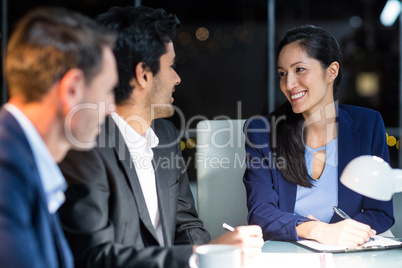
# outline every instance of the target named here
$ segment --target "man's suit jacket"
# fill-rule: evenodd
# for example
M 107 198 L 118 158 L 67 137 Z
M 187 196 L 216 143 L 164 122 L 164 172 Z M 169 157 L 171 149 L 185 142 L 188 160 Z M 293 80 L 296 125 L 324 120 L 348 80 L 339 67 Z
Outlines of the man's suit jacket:
M 192 244 L 200 244 L 209 242 L 210 237 L 207 231 L 203 228 L 203 224 L 198 218 L 188 180 L 187 174 L 181 156 L 180 142 L 177 138 L 177 132 L 172 123 L 163 119 L 154 120 L 153 128 L 159 139 L 159 145 L 153 149 L 154 153 L 154 164 L 160 216 L 164 237 L 165 247 L 160 247 L 148 213 L 144 198 L 134 166 L 123 138 L 112 118 L 108 117 L 98 138 L 98 147 L 88 152 L 70 152 L 60 166 L 63 173 L 69 185 L 66 195 L 66 201 L 60 210 L 62 224 L 67 238 L 71 246 L 77 267 L 186 267 L 189 257 L 192 253 Z
M 29 142 L 17 121 L 9 112 L 3 109 L 0 113 L 0 267 L 20 268 L 25 267 L 33 268 L 56 267 L 64 267 L 69 268 L 73 267 L 73 261 L 71 253 L 61 228 L 57 214 L 50 214 L 40 177 Z
M 270 150 L 270 131 L 259 131 L 267 128 L 268 118 L 245 122 L 247 138 L 252 145 L 245 145 L 248 156 L 248 167 L 245 173 L 244 182 L 246 187 L 248 208 L 249 209 L 248 220 L 250 224 L 256 224 L 262 227 L 264 239 L 293 240 L 298 240 L 295 226 L 310 219 L 296 215 L 293 215 L 294 211 L 297 189 L 297 185 L 285 179 L 279 171 L 274 167 Z M 356 157 L 362 155 L 377 155 L 389 163 L 389 157 L 384 125 L 380 114 L 372 110 L 348 105 L 340 105 L 338 109 L 338 206 L 355 220 L 369 225 L 380 234 L 389 229 L 394 223 L 392 200 L 384 202 L 365 197 L 345 187 L 339 180 L 341 174 L 347 164 Z M 265 159 L 270 161 L 253 167 L 253 162 L 259 159 Z M 333 223 L 343 220 L 335 214 L 329 222 Z M 265 145 L 258 149 L 256 145 Z

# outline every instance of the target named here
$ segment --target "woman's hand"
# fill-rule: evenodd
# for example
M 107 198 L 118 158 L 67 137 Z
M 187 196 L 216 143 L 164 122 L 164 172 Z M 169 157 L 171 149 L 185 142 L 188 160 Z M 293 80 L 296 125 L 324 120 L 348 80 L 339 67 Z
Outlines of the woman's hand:
M 299 236 L 308 239 L 312 239 L 324 244 L 345 246 L 351 248 L 356 247 L 363 244 L 376 234 L 376 231 L 370 228 L 370 226 L 356 221 L 352 219 L 348 219 L 335 223 L 330 224 L 318 221 L 313 216 L 309 215 L 309 219 L 314 219 L 314 221 L 305 222 L 296 227 Z

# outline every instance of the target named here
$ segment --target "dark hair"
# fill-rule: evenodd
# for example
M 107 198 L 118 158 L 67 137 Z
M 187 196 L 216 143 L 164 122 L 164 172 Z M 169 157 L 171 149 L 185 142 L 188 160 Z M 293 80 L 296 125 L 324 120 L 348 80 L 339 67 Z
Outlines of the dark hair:
M 288 180 L 304 187 L 313 187 L 312 183 L 313 179 L 308 175 L 305 159 L 305 153 L 306 135 L 304 126 L 305 122 L 302 114 L 295 114 L 292 110 L 291 104 L 287 101 L 270 115 L 278 117 L 285 115 L 287 119 L 281 121 L 276 127 L 278 132 L 276 146 L 273 143 L 272 152 L 276 155 L 276 159 L 282 157 L 287 163 L 291 163 L 280 169 L 283 176 Z M 342 62 L 343 58 L 341 50 L 338 43 L 331 33 L 322 28 L 310 25 L 293 28 L 288 30 L 278 46 L 277 56 L 285 46 L 292 43 L 297 43 L 306 53 L 310 57 L 319 61 L 323 69 L 327 68 L 334 62 L 338 62 L 339 66 L 339 72 L 337 77 L 334 82 L 334 96 L 340 85 L 342 78 Z M 276 166 L 279 170 L 279 165 Z
M 61 8 L 38 8 L 25 15 L 18 23 L 10 38 L 5 59 L 5 76 L 11 98 L 16 94 L 22 94 L 27 102 L 38 101 L 45 95 L 54 83 L 58 81 L 72 68 L 78 68 L 82 70 L 87 84 L 102 70 L 102 53 L 105 46 L 112 48 L 116 37 L 114 33 L 100 26 L 93 20 L 81 14 Z
M 160 71 L 160 57 L 166 53 L 166 44 L 173 41 L 179 21 L 175 15 L 168 14 L 162 9 L 157 9 L 142 6 L 138 7 L 111 7 L 108 12 L 98 16 L 97 21 L 101 24 L 118 32 L 118 37 L 114 51 L 117 62 L 119 77 L 119 83 L 115 90 L 116 103 L 121 104 L 129 98 L 132 92 L 133 88 L 130 84 L 131 79 L 135 77 L 135 69 L 138 63 L 142 62 L 144 68 L 149 68 L 151 72 L 155 75 Z

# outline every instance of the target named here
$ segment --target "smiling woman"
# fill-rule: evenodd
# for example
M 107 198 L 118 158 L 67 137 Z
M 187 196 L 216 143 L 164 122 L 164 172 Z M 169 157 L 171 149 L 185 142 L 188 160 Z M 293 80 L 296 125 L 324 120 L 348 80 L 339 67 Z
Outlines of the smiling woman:
M 334 102 L 333 91 L 333 81 L 337 78 L 340 64 L 336 61 L 332 62 L 323 73 L 321 63 L 307 54 L 302 46 L 296 42 L 284 46 L 279 55 L 278 60 L 278 71 L 280 78 L 280 87 L 283 93 L 288 99 L 291 104 L 294 113 L 302 113 L 305 119 L 309 118 L 313 113 L 319 109 L 319 106 L 324 106 Z
M 284 177 L 302 186 L 308 187 L 312 186 L 306 167 L 304 153 L 306 144 L 315 149 L 326 145 L 337 137 L 336 126 L 336 116 L 334 96 L 338 89 L 342 78 L 342 53 L 336 40 L 329 32 L 321 28 L 313 26 L 302 26 L 288 31 L 278 46 L 278 73 L 280 77 L 280 89 L 289 101 L 272 113 L 277 116 L 284 115 L 288 118 L 282 124 L 278 125 L 278 133 L 284 133 L 276 146 L 272 146 L 272 151 L 283 157 L 289 162 L 293 162 L 293 166 L 282 170 Z M 291 151 L 298 143 L 298 151 Z M 286 128 L 293 128 L 292 132 L 286 131 Z
M 333 99 L 342 79 L 342 53 L 336 40 L 326 29 L 308 25 L 288 30 L 278 47 L 278 72 L 280 79 L 280 89 L 288 100 L 267 118 L 258 118 L 247 121 L 245 125 L 247 160 L 248 158 L 244 181 L 247 193 L 249 214 L 249 224 L 257 224 L 263 228 L 264 239 L 295 240 L 302 238 L 317 240 L 322 243 L 355 247 L 370 239 L 374 234 L 383 232 L 390 228 L 394 222 L 392 203 L 371 200 L 347 189 L 339 181 L 339 176 L 348 162 L 359 155 L 367 154 L 380 156 L 389 161 L 383 121 L 379 113 L 369 109 L 346 105 L 338 105 Z M 344 220 L 333 213 L 333 206 L 338 206 L 353 218 Z M 285 159 L 285 164 L 281 163 L 266 164 L 266 159 Z M 257 166 L 249 163 L 258 163 L 257 159 L 263 159 L 264 164 Z M 265 127 L 268 120 L 270 127 Z

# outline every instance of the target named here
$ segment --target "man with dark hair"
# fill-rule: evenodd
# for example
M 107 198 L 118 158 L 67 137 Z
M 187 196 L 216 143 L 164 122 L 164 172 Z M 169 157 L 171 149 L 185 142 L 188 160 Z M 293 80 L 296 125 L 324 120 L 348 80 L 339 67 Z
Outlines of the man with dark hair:
M 66 201 L 60 212 L 64 231 L 72 249 L 77 267 L 162 267 L 171 268 L 188 266 L 188 260 L 193 251 L 194 245 L 210 242 L 210 237 L 196 211 L 180 149 L 178 134 L 172 123 L 161 118 L 170 116 L 174 113 L 172 93 L 181 80 L 174 69 L 175 55 L 172 41 L 179 21 L 174 15 L 168 14 L 163 10 L 144 7 L 115 7 L 98 17 L 98 22 L 117 32 L 119 36 L 114 51 L 117 60 L 119 73 L 119 84 L 115 90 L 117 107 L 115 113 L 108 117 L 98 139 L 98 147 L 88 152 L 71 151 L 60 166 L 69 184 Z M 210 243 L 234 244 L 242 248 L 246 258 L 260 251 L 263 243 L 260 227 L 255 226 L 237 228 L 234 232 L 224 234 Z
M 73 267 L 73 258 L 60 226 L 57 210 L 64 201 L 64 193 L 66 183 L 56 163 L 63 159 L 70 148 L 83 150 L 93 147 L 99 128 L 105 118 L 105 107 L 114 103 L 113 89 L 118 80 L 116 64 L 112 49 L 116 37 L 114 33 L 100 26 L 94 21 L 79 14 L 62 9 L 41 8 L 28 13 L 17 25 L 9 40 L 5 60 L 5 76 L 10 95 L 10 99 L 0 112 L 0 267 L 11 267 L 15 268 L 30 267 Z

